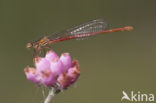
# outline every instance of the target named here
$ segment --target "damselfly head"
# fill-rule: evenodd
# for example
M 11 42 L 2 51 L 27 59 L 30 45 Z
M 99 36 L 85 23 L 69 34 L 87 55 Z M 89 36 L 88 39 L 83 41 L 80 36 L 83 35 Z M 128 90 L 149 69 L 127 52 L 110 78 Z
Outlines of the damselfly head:
M 33 43 L 30 42 L 26 44 L 26 48 L 29 49 L 33 46 Z

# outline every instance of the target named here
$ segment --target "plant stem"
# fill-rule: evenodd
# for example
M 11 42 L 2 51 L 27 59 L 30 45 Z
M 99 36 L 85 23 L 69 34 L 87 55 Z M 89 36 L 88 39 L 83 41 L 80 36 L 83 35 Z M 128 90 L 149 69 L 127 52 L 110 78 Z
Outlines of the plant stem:
M 55 95 L 55 89 L 53 87 L 49 92 L 49 93 L 44 102 L 45 103 L 50 103 Z

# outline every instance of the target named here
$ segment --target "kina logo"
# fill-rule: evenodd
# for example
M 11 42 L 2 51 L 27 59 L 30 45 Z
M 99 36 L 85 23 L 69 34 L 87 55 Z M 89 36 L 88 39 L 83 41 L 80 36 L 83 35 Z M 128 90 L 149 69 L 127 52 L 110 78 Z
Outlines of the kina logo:
M 140 91 L 137 92 L 131 91 L 129 94 L 124 91 L 122 91 L 122 95 L 123 95 L 121 99 L 121 101 L 136 101 L 134 102 L 138 101 L 138 102 L 142 101 L 143 103 L 143 101 L 148 102 L 153 102 L 154 100 L 154 94 L 150 93 L 150 94 L 141 93 Z

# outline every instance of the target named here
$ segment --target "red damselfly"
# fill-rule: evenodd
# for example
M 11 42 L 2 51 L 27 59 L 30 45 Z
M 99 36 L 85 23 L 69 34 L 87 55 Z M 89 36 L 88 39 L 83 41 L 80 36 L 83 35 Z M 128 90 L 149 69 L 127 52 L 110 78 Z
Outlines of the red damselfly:
M 107 24 L 103 19 L 96 19 L 80 25 L 70 29 L 67 29 L 67 30 L 52 34 L 52 35 L 45 36 L 36 41 L 31 42 L 27 43 L 26 48 L 31 48 L 31 46 L 34 50 L 34 55 L 38 55 L 36 54 L 39 53 L 44 49 L 49 48 L 50 45 L 58 42 L 72 39 L 76 39 L 88 37 L 99 34 L 104 34 L 113 32 L 124 31 L 130 31 L 134 28 L 131 26 L 127 26 L 119 28 L 111 29 L 106 30 Z

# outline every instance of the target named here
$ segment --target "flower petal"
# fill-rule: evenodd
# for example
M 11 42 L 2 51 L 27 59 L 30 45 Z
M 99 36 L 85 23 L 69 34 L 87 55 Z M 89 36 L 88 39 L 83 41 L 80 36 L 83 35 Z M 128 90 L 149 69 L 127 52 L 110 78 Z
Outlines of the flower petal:
M 36 72 L 36 69 L 35 68 L 27 67 L 24 69 L 25 75 L 26 73 L 26 78 L 30 81 L 34 83 L 39 84 L 40 80 Z
M 71 85 L 70 81 L 70 77 L 67 76 L 65 72 L 64 74 L 60 74 L 57 79 L 57 83 L 58 82 L 61 89 L 64 89 L 70 86 Z
M 36 65 L 37 72 L 42 72 L 40 71 L 48 70 L 49 69 L 50 71 L 50 64 L 48 60 L 44 58 L 40 58 L 36 63 L 35 61 Z
M 59 57 L 58 56 L 53 50 L 49 50 L 51 51 L 47 52 L 45 58 L 50 62 L 55 59 Z
M 61 60 L 58 58 L 52 61 L 50 66 L 51 68 L 51 70 L 54 75 L 58 75 L 62 73 L 63 73 L 64 67 L 64 65 L 63 65 Z
M 65 71 L 67 71 L 72 65 L 72 60 L 69 54 L 70 53 L 63 53 L 60 58 L 60 59 L 65 67 L 64 70 Z
M 80 70 L 79 66 L 78 61 L 74 61 L 73 64 L 74 62 L 74 67 L 70 68 L 67 73 L 67 74 L 71 79 L 71 83 L 77 82 L 76 81 L 80 75 Z
M 44 70 L 46 71 L 42 71 L 41 74 L 41 81 L 43 85 L 48 86 L 46 87 L 53 86 L 55 83 L 55 77 L 50 70 Z

